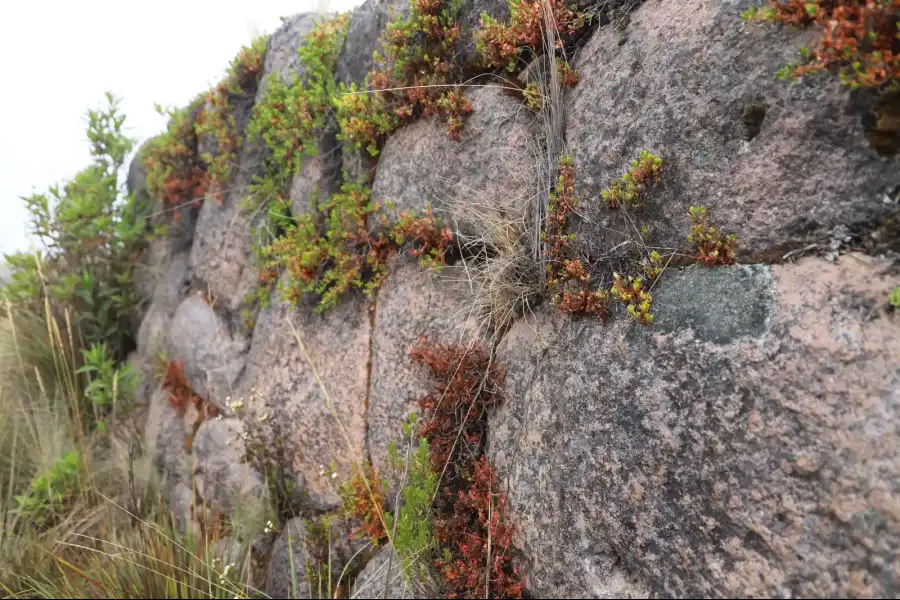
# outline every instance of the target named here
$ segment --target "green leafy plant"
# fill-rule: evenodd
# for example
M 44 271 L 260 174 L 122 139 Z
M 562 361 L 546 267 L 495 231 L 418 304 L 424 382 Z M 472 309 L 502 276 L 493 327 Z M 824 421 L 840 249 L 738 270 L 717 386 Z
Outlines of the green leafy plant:
M 388 257 L 405 245 L 411 246 L 413 255 L 421 256 L 424 265 L 438 265 L 443 263 L 452 235 L 429 213 L 420 218 L 404 212 L 393 226 L 383 212 L 379 213 L 382 224 L 389 228 L 386 232 L 370 232 L 367 219 L 379 209 L 369 201 L 370 189 L 358 184 L 345 184 L 340 192 L 335 194 L 321 207 L 322 223 L 320 227 L 310 215 L 303 215 L 287 226 L 285 234 L 262 250 L 262 268 L 275 270 L 285 268 L 289 276 L 280 286 L 284 297 L 294 302 L 309 292 L 321 298 L 316 311 L 323 312 L 333 307 L 340 296 L 355 288 L 370 296 L 386 278 Z
M 459 82 L 462 70 L 455 60 L 456 48 L 460 32 L 456 17 L 462 0 L 409 0 L 410 9 L 406 15 L 396 15 L 387 25 L 381 39 L 385 56 L 376 52 L 373 56 L 379 67 L 368 74 L 366 84 L 368 94 L 361 94 L 355 86 L 343 87 L 335 105 L 341 131 L 340 138 L 360 148 L 366 148 L 371 155 L 377 155 L 385 137 L 403 123 L 422 117 L 436 116 L 444 121 L 451 139 L 459 140 L 463 121 L 473 109 L 462 90 L 454 85 Z
M 571 156 L 560 157 L 557 164 L 558 176 L 550 201 L 545 229 L 542 233 L 541 238 L 545 245 L 545 249 L 547 286 L 553 295 L 551 300 L 560 311 L 572 314 L 593 314 L 602 320 L 605 316 L 608 299 L 607 292 L 600 290 L 591 290 L 590 279 L 581 260 L 577 257 L 573 245 L 575 235 L 567 232 L 569 218 L 576 210 L 579 200 L 574 191 L 575 175 L 574 165 Z
M 33 479 L 28 492 L 15 497 L 17 506 L 22 516 L 42 525 L 54 513 L 63 511 L 67 503 L 72 502 L 77 495 L 81 487 L 82 472 L 84 467 L 82 454 L 75 450 L 71 450 L 55 460 L 46 472 Z
M 46 299 L 58 314 L 68 313 L 73 328 L 81 333 L 86 347 L 105 342 L 112 359 L 122 362 L 134 345 L 134 334 L 139 324 L 141 303 L 133 277 L 133 268 L 151 236 L 148 218 L 151 207 L 131 196 L 125 195 L 121 171 L 126 156 L 133 146 L 133 141 L 123 134 L 124 116 L 119 113 L 119 101 L 107 93 L 107 107 L 88 111 L 87 137 L 90 143 L 91 164 L 62 185 L 51 186 L 47 194 L 34 194 L 24 199 L 29 213 L 28 223 L 44 250 L 33 254 L 21 253 L 5 256 L 13 270 L 12 279 L 2 288 L 2 294 L 16 308 L 42 315 Z
M 726 265 L 734 263 L 734 254 L 736 247 L 736 236 L 732 234 L 723 234 L 714 227 L 707 224 L 706 217 L 707 212 L 705 207 L 692 206 L 689 210 L 692 222 L 692 228 L 687 239 L 696 247 L 696 258 L 706 265 Z
M 91 402 L 94 408 L 95 424 L 100 432 L 105 432 L 108 427 L 104 416 L 118 405 L 127 411 L 133 398 L 137 384 L 137 378 L 130 364 L 126 363 L 117 366 L 116 361 L 110 356 L 106 343 L 101 343 L 82 350 L 84 363 L 76 372 L 88 375 L 89 382 L 84 391 L 85 395 Z
M 332 103 L 337 90 L 333 74 L 338 55 L 342 47 L 349 20 L 348 15 L 339 15 L 333 19 L 320 21 L 305 38 L 298 51 L 300 63 L 305 67 L 302 78 L 293 72 L 291 82 L 285 83 L 276 72 L 269 76 L 264 96 L 254 107 L 248 129 L 248 136 L 257 136 L 265 142 L 269 152 L 264 162 L 262 174 L 255 177 L 249 191 L 251 206 L 274 202 L 280 207 L 288 207 L 290 203 L 286 196 L 290 183 L 299 172 L 304 158 L 318 154 L 318 138 L 329 125 Z
M 661 158 L 645 150 L 641 150 L 639 158 L 632 161 L 631 168 L 620 178 L 614 179 L 610 187 L 600 193 L 610 209 L 617 209 L 624 205 L 631 208 L 636 208 L 640 206 L 649 188 L 659 182 L 663 166 L 663 162 Z
M 396 515 L 389 513 L 385 514 L 387 529 L 392 534 L 392 547 L 402 559 L 401 571 L 410 581 L 417 572 L 424 580 L 427 569 L 427 560 L 434 548 L 433 526 L 434 512 L 432 504 L 437 492 L 438 476 L 433 470 L 429 455 L 429 445 L 427 439 L 420 437 L 418 445 L 414 446 L 408 457 L 401 455 L 394 441 L 388 446 L 389 461 L 396 472 L 405 474 L 405 480 L 400 492 L 399 507 Z M 416 413 L 412 413 L 403 427 L 405 438 L 411 440 L 417 435 L 418 422 Z
M 637 322 L 646 325 L 652 324 L 654 319 L 651 309 L 653 300 L 651 294 L 644 289 L 644 281 L 642 277 L 629 276 L 625 278 L 618 273 L 614 273 L 614 283 L 611 289 L 612 296 L 624 304 L 630 317 Z
M 894 309 L 900 309 L 900 287 L 895 287 L 890 293 L 888 297 L 888 302 L 890 306 Z

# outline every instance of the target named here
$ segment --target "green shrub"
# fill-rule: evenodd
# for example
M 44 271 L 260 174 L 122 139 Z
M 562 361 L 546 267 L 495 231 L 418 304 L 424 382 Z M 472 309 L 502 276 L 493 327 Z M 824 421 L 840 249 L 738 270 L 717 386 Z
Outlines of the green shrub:
M 233 97 L 250 96 L 255 94 L 259 77 L 262 71 L 268 36 L 263 36 L 254 40 L 250 46 L 245 46 L 232 61 L 223 80 L 204 95 L 205 104 L 195 124 L 196 136 L 209 136 L 215 140 L 215 153 L 204 153 L 199 156 L 206 165 L 210 184 L 210 195 L 217 203 L 222 204 L 224 188 L 232 179 L 237 159 L 237 152 L 241 144 L 241 139 L 232 104 Z
M 300 171 L 304 157 L 315 156 L 318 152 L 318 138 L 328 126 L 332 102 L 337 90 L 334 78 L 334 67 L 343 42 L 349 20 L 347 15 L 341 15 L 333 19 L 321 21 L 307 36 L 298 51 L 300 61 L 306 69 L 302 78 L 295 73 L 291 82 L 286 84 L 276 72 L 269 76 L 265 93 L 260 102 L 255 105 L 248 128 L 248 135 L 258 137 L 264 141 L 269 151 L 263 165 L 263 173 L 256 177 L 250 188 L 250 203 L 256 207 L 273 201 L 280 207 L 290 206 L 286 194 L 292 180 Z
M 68 314 L 73 330 L 82 336 L 84 347 L 105 342 L 110 356 L 117 361 L 123 361 L 134 346 L 133 338 L 141 315 L 141 304 L 133 277 L 133 268 L 151 236 L 148 227 L 149 206 L 124 193 L 120 172 L 126 156 L 133 146 L 133 141 L 122 133 L 125 117 L 118 112 L 118 100 L 107 93 L 108 106 L 103 109 L 88 111 L 88 135 L 92 163 L 63 185 L 51 186 L 47 194 L 34 194 L 24 199 L 29 213 L 29 225 L 44 249 L 34 254 L 20 253 L 5 256 L 14 271 L 11 279 L 1 292 L 15 310 L 26 310 L 39 315 L 44 313 L 45 301 L 49 301 L 59 315 Z
M 28 492 L 16 496 L 16 500 L 21 516 L 36 522 L 43 522 L 50 513 L 61 511 L 70 498 L 80 493 L 80 484 L 82 472 L 84 465 L 81 453 L 75 450 L 70 450 L 61 457 L 55 460 L 48 471 L 35 478 L 32 482 Z
M 84 364 L 76 372 L 86 374 L 89 378 L 89 382 L 85 388 L 84 393 L 91 403 L 94 409 L 94 421 L 100 433 L 105 433 L 108 425 L 104 418 L 119 405 L 122 409 L 128 410 L 137 385 L 136 375 L 128 362 L 117 366 L 115 361 L 109 354 L 106 343 L 92 345 L 90 349 L 82 350 Z
M 402 561 L 401 571 L 408 580 L 415 574 L 424 575 L 427 571 L 427 561 L 434 547 L 432 524 L 434 518 L 432 503 L 437 491 L 438 475 L 432 470 L 428 442 L 425 438 L 420 438 L 419 443 L 407 459 L 401 455 L 393 442 L 388 449 L 389 459 L 396 472 L 406 473 L 406 480 L 400 491 L 399 507 L 395 518 L 394 514 L 386 513 L 385 518 L 387 529 L 391 536 L 393 549 L 400 557 Z M 416 414 L 412 413 L 409 423 L 403 424 L 406 437 L 412 439 L 417 433 Z
M 188 204 L 199 206 L 207 191 L 210 181 L 209 176 L 201 159 L 198 155 L 198 138 L 195 121 L 203 98 L 196 98 L 186 109 L 165 109 L 157 104 L 156 110 L 161 115 L 170 117 L 166 131 L 151 140 L 142 150 L 142 156 L 147 173 L 146 181 L 149 194 L 167 206 L 177 207 Z M 175 219 L 180 217 L 181 212 L 175 212 Z
M 896 309 L 900 309 L 900 287 L 895 287 L 890 293 L 888 299 L 889 304 L 892 308 Z
M 462 90 L 454 85 L 461 80 L 462 70 L 456 59 L 460 29 L 457 20 L 461 0 L 409 0 L 409 11 L 404 15 L 397 15 L 387 24 L 381 39 L 385 55 L 376 52 L 373 56 L 378 67 L 368 74 L 365 86 L 368 92 L 361 95 L 356 86 L 342 87 L 335 106 L 341 130 L 340 138 L 358 148 L 365 148 L 373 156 L 377 155 L 386 136 L 402 124 L 421 117 L 436 116 L 443 120 L 451 139 L 458 140 L 463 121 L 473 109 Z

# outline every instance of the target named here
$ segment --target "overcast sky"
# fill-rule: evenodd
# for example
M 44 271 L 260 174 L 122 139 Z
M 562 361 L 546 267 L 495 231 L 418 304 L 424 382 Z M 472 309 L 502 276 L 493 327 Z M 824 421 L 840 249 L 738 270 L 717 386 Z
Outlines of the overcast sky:
M 361 4 L 363 0 L 259 0 L 255 2 L 224 0 L 161 0 L 137 3 L 107 0 L 1 1 L 0 6 L 0 56 L 2 60 L 3 91 L 0 95 L 0 119 L 4 122 L 0 139 L 0 253 L 29 249 L 22 196 L 41 191 L 74 175 L 89 163 L 85 110 L 102 105 L 106 89 L 121 97 L 128 135 L 142 141 L 161 132 L 167 120 L 155 112 L 154 103 L 182 106 L 221 78 L 231 59 L 257 35 L 274 31 L 281 23 L 279 17 L 316 10 L 345 11 Z

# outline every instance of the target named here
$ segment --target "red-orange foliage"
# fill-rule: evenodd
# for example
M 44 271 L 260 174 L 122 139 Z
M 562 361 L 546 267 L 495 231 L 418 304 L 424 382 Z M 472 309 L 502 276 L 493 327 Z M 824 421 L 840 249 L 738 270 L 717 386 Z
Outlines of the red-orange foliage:
M 180 413 L 184 411 L 189 404 L 199 405 L 202 401 L 194 392 L 184 373 L 184 365 L 182 361 L 169 361 L 167 367 L 167 372 L 162 382 L 162 386 L 168 393 L 168 398 L 171 405 Z
M 499 22 L 486 15 L 482 16 L 481 29 L 476 32 L 477 47 L 486 66 L 491 67 L 505 67 L 510 71 L 514 70 L 522 48 L 529 48 L 534 52 L 540 52 L 543 47 L 542 31 L 544 23 L 543 2 L 535 0 L 517 0 L 512 3 L 513 9 L 509 24 Z M 574 34 L 577 30 L 579 23 L 578 15 L 567 7 L 565 0 L 548 0 L 556 25 L 558 34 L 562 37 Z M 560 39 L 557 46 L 561 46 Z
M 553 300 L 556 307 L 561 311 L 573 314 L 593 314 L 602 320 L 607 314 L 608 295 L 602 290 L 591 291 L 589 277 L 581 260 L 575 257 L 576 253 L 572 245 L 573 237 L 567 233 L 569 217 L 576 211 L 578 200 L 574 192 L 575 170 L 570 158 L 561 158 L 558 163 L 558 178 L 547 216 L 547 223 L 544 238 L 546 244 L 545 255 L 547 262 L 547 285 L 554 294 Z
M 174 407 L 179 414 L 183 414 L 189 405 L 195 405 L 199 412 L 199 421 L 197 425 L 204 420 L 213 418 L 218 415 L 218 408 L 214 405 L 206 402 L 194 392 L 184 373 L 184 366 L 182 361 L 168 361 L 167 371 L 161 385 L 168 394 L 169 403 Z M 185 448 L 190 449 L 192 438 L 191 434 L 185 437 Z
M 383 512 L 384 502 L 384 491 L 379 473 L 372 464 L 367 462 L 363 472 L 355 471 L 347 486 L 344 508 L 353 517 L 360 520 L 362 524 L 352 537 L 366 536 L 375 544 L 386 537 Z M 367 480 L 369 485 L 365 485 Z
M 764 19 L 776 21 L 796 26 L 804 26 L 815 23 L 822 27 L 822 37 L 817 48 L 811 49 L 808 62 L 793 69 L 794 76 L 827 69 L 838 68 L 843 82 L 852 87 L 877 87 L 900 76 L 900 33 L 897 26 L 900 21 L 900 0 L 769 0 L 768 8 L 754 13 Z
M 507 506 L 505 497 L 498 487 L 494 470 L 482 455 L 474 464 L 474 469 L 468 489 L 459 491 L 450 517 L 438 523 L 435 529 L 439 541 L 442 545 L 453 549 L 458 556 L 447 562 L 440 561 L 441 572 L 448 587 L 449 597 L 468 598 L 483 598 L 486 587 L 493 598 L 522 598 L 523 583 L 516 569 L 510 565 L 513 528 L 506 518 Z M 485 580 L 486 576 L 490 578 L 487 587 Z
M 501 367 L 491 362 L 485 350 L 478 346 L 469 347 L 453 344 L 445 345 L 423 338 L 409 353 L 413 359 L 429 367 L 439 384 L 418 400 L 419 405 L 428 418 L 423 424 L 419 434 L 429 440 L 431 461 L 437 473 L 442 472 L 445 464 L 449 464 L 447 476 L 453 479 L 466 477 L 465 467 L 480 455 L 483 438 L 485 431 L 484 420 L 488 408 L 500 403 L 499 395 L 505 375 Z M 458 433 L 461 438 L 456 442 Z
M 510 553 L 513 529 L 506 516 L 506 501 L 497 484 L 495 473 L 483 455 L 487 410 L 499 404 L 505 373 L 480 346 L 443 345 L 423 338 L 410 353 L 413 358 L 429 367 L 436 380 L 435 387 L 418 401 L 426 418 L 419 433 L 428 440 L 432 467 L 441 478 L 435 505 L 437 516 L 434 529 L 439 545 L 446 552 L 435 560 L 435 565 L 443 576 L 447 597 L 458 598 L 493 598 L 521 598 L 523 589 L 522 578 L 512 565 Z
M 168 130 L 162 137 L 150 146 L 144 158 L 144 163 L 148 173 L 147 184 L 151 193 L 168 205 L 177 206 L 188 203 L 197 206 L 209 187 L 210 179 L 196 151 L 198 141 L 192 117 L 186 112 L 173 115 L 173 121 Z

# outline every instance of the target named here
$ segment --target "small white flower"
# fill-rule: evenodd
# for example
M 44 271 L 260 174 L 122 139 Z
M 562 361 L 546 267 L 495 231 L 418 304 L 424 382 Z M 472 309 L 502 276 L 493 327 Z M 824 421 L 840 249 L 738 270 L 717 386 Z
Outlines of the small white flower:
M 331 474 L 331 478 L 333 479 L 337 477 L 339 475 L 335 472 L 332 472 Z

